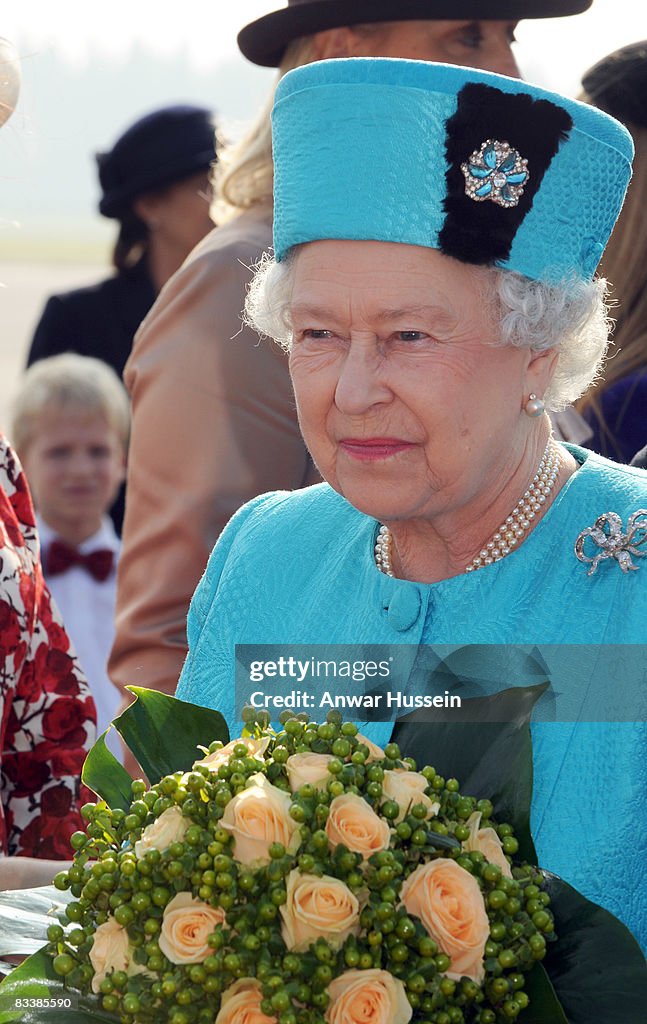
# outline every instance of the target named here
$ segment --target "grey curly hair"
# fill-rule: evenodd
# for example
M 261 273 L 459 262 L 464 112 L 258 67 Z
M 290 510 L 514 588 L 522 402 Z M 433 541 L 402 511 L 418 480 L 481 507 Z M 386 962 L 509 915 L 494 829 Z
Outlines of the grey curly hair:
M 599 377 L 608 345 L 611 326 L 606 298 L 607 284 L 603 278 L 588 282 L 576 278 L 553 285 L 529 279 L 513 271 L 489 269 L 491 285 L 487 289 L 487 296 L 498 317 L 500 327 L 499 344 L 525 347 L 538 351 L 556 348 L 558 355 L 555 373 L 543 398 L 548 410 L 558 411 L 573 403 Z M 260 334 L 272 338 L 288 352 L 291 346 L 292 330 L 289 312 L 296 248 L 280 264 L 268 253 L 260 260 L 249 288 L 245 308 L 245 322 Z

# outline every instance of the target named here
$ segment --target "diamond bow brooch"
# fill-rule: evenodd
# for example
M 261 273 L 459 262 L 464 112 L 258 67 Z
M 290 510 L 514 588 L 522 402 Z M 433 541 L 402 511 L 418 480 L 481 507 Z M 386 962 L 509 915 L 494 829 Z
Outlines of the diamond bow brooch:
M 629 517 L 626 532 L 624 532 L 621 517 L 615 512 L 608 512 L 599 516 L 592 527 L 585 528 L 578 536 L 575 542 L 575 555 L 581 562 L 591 564 L 587 575 L 592 575 L 604 559 L 615 559 L 624 573 L 640 568 L 632 562 L 632 555 L 636 557 L 646 557 L 647 551 L 638 550 L 647 540 L 647 509 L 639 509 Z M 588 555 L 583 548 L 588 537 L 600 550 Z

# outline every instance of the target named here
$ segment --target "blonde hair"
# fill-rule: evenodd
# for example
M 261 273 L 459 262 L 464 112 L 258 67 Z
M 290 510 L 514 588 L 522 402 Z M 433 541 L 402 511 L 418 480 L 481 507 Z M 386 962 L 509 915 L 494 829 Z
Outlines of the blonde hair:
M 271 125 L 271 115 L 277 83 L 289 71 L 323 57 L 315 37 L 326 33 L 320 33 L 295 39 L 287 47 L 272 91 L 251 128 L 240 142 L 219 148 L 213 179 L 215 194 L 211 212 L 215 224 L 222 224 L 254 205 L 266 205 L 271 213 L 273 197 L 273 171 Z M 327 54 L 333 56 L 378 55 L 388 42 L 394 22 L 388 20 L 375 22 L 352 24 L 342 20 L 340 24 L 351 32 L 351 38 L 346 40 L 346 47 L 343 51 Z
M 273 171 L 271 125 L 270 118 L 276 86 L 281 78 L 290 70 L 311 62 L 316 57 L 312 37 L 305 37 L 296 40 L 288 46 L 273 89 L 256 120 L 246 135 L 239 142 L 220 148 L 214 174 L 215 197 L 212 208 L 212 216 L 216 224 L 221 224 L 253 206 L 261 204 L 267 205 L 271 211 L 273 195 Z
M 24 373 L 13 403 L 12 438 L 19 455 L 26 451 L 39 428 L 39 423 L 44 413 L 72 409 L 102 416 L 117 434 L 125 450 L 128 444 L 130 416 L 128 395 L 118 376 L 110 366 L 98 359 L 69 352 L 36 362 Z
M 626 200 L 603 257 L 601 268 L 610 285 L 610 296 L 615 305 L 616 324 L 613 336 L 613 351 L 605 366 L 604 378 L 582 398 L 578 406 L 580 411 L 591 410 L 600 426 L 601 438 L 612 456 L 617 447 L 615 438 L 605 421 L 601 400 L 603 393 L 620 379 L 641 368 L 647 369 L 647 129 L 628 122 L 636 147 L 633 177 Z

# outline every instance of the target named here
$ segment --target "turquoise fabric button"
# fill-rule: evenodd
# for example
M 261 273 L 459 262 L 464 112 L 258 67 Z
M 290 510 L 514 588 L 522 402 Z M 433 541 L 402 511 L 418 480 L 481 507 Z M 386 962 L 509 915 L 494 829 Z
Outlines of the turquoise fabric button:
M 388 605 L 387 616 L 390 625 L 399 632 L 403 632 L 411 628 L 417 621 L 420 615 L 422 603 L 420 592 L 414 585 L 398 588 L 391 597 Z

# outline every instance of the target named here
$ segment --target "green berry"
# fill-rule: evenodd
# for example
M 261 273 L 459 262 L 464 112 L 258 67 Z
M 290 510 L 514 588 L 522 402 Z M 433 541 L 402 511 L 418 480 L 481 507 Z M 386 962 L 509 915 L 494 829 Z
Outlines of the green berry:
M 438 947 L 435 941 L 429 937 L 421 937 L 418 943 L 418 950 L 421 956 L 428 959 L 434 957 L 438 951 Z
M 123 1008 L 126 1013 L 131 1014 L 135 1014 L 139 1012 L 141 1005 L 139 997 L 134 993 L 126 993 L 123 998 Z
M 506 902 L 506 895 L 501 889 L 494 889 L 488 894 L 486 898 L 488 906 L 495 910 L 503 907 Z
M 350 755 L 351 751 L 351 746 L 349 740 L 344 738 L 338 738 L 332 743 L 331 751 L 334 756 L 344 759 Z
M 491 989 L 496 999 L 498 999 L 507 994 L 509 990 L 509 983 L 507 979 L 503 977 L 495 977 L 491 983 Z
M 414 937 L 416 933 L 416 929 L 413 922 L 410 918 L 404 917 L 398 921 L 396 928 L 396 933 L 398 937 L 404 940 L 408 940 Z
M 511 949 L 503 949 L 498 956 L 498 961 L 503 969 L 508 969 L 516 964 L 517 960 L 515 952 Z
M 397 942 L 391 950 L 390 955 L 392 960 L 397 964 L 403 964 L 408 957 L 408 950 L 403 942 Z
M 532 914 L 532 923 L 541 931 L 546 930 L 547 926 L 552 923 L 550 915 L 544 910 L 540 910 Z
M 490 818 L 493 812 L 493 806 L 490 800 L 486 799 L 482 799 L 477 802 L 476 806 L 476 810 L 480 812 L 482 816 L 482 819 Z
M 56 973 L 62 976 L 66 976 L 75 968 L 76 964 L 75 960 L 69 954 L 63 953 L 56 956 L 53 961 L 53 968 Z
M 114 916 L 117 923 L 123 926 L 127 926 L 133 922 L 135 916 L 133 910 L 129 904 L 123 904 L 114 911 Z

